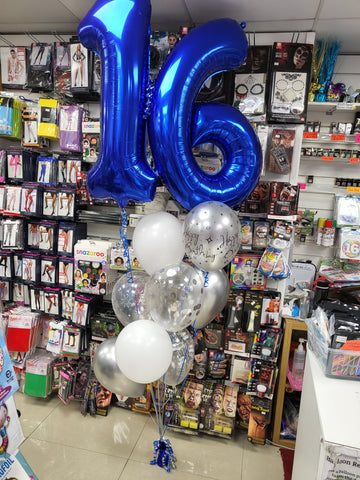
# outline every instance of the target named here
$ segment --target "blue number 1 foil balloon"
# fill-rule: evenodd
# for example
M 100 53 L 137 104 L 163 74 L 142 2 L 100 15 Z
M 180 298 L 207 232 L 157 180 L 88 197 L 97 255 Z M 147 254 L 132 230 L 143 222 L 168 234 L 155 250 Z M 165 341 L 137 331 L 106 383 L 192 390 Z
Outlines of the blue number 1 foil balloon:
M 247 40 L 242 28 L 238 23 L 230 19 L 221 19 L 209 22 L 193 30 L 177 44 L 167 59 L 158 77 L 153 98 L 153 110 L 149 120 L 149 135 L 151 147 L 157 169 L 168 189 L 178 202 L 189 210 L 199 203 L 212 200 L 222 202 L 232 206 L 238 205 L 251 193 L 259 179 L 262 163 L 262 156 L 260 143 L 252 127 L 247 120 L 240 112 L 229 106 L 220 104 L 195 104 L 196 97 L 203 83 L 212 75 L 221 71 L 235 69 L 243 63 L 247 54 Z M 212 143 L 219 147 L 223 154 L 224 162 L 220 171 L 214 175 L 207 174 L 198 166 L 192 152 L 192 148 L 203 143 Z
M 101 132 L 101 152 L 97 162 L 90 171 L 87 180 L 90 193 L 95 198 L 113 198 L 124 208 L 130 200 L 139 201 L 149 201 L 154 198 L 156 186 L 156 175 L 146 162 L 145 143 L 146 122 L 144 115 L 146 104 L 146 89 L 148 80 L 149 60 L 149 42 L 151 9 L 150 0 L 98 0 L 81 22 L 78 29 L 80 40 L 87 48 L 94 51 L 100 56 L 102 69 Z

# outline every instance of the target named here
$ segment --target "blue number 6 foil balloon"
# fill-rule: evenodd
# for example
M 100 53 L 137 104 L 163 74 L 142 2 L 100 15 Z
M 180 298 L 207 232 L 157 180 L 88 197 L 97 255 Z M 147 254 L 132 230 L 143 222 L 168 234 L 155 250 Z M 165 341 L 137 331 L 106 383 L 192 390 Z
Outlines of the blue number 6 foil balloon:
M 91 195 L 96 198 L 113 198 L 124 208 L 129 200 L 140 201 L 149 201 L 154 198 L 156 186 L 156 175 L 146 162 L 145 145 L 146 121 L 144 115 L 146 104 L 146 91 L 148 83 L 149 57 L 149 42 L 151 9 L 150 0 L 98 0 L 80 23 L 78 30 L 80 40 L 87 48 L 96 52 L 100 56 L 102 69 L 101 128 L 101 152 L 97 162 L 90 171 L 88 177 L 88 185 Z
M 157 170 L 170 192 L 180 204 L 189 210 L 199 203 L 212 200 L 225 203 L 230 206 L 237 206 L 251 193 L 258 181 L 262 165 L 262 156 L 260 143 L 252 127 L 244 116 L 238 111 L 227 105 L 206 103 L 195 104 L 196 97 L 203 83 L 212 75 L 221 71 L 235 69 L 243 63 L 247 54 L 247 40 L 242 28 L 238 23 L 230 19 L 222 19 L 209 22 L 193 30 L 182 40 L 178 43 L 167 59 L 158 77 L 155 87 L 153 99 L 153 109 L 149 121 L 149 139 Z M 221 170 L 215 175 L 206 174 L 197 164 L 192 152 L 192 148 L 203 143 L 213 143 L 222 150 L 224 161 Z

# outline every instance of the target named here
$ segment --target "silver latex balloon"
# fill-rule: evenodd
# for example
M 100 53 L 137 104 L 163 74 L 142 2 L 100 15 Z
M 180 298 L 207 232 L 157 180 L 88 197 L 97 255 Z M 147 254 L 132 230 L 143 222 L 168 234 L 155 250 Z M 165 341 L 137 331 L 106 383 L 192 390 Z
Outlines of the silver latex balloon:
M 149 318 L 149 313 L 144 296 L 145 285 L 150 277 L 144 272 L 140 271 L 138 272 L 132 272 L 133 282 L 129 283 L 126 274 L 120 277 L 115 284 L 112 293 L 112 304 L 115 314 L 122 325 L 125 326 L 136 320 Z
M 138 397 L 143 395 L 146 385 L 137 383 L 127 378 L 121 371 L 116 361 L 115 350 L 115 345 L 117 337 L 109 339 L 102 342 L 96 350 L 94 360 L 94 373 L 99 382 L 107 389 L 113 393 L 130 397 Z
M 218 271 L 205 272 L 201 272 L 204 277 L 204 282 L 206 273 L 207 275 L 206 283 L 204 283 L 202 302 L 199 314 L 196 316 L 196 320 L 194 326 L 195 329 L 202 329 L 212 321 L 223 309 L 227 303 L 230 287 L 229 280 L 224 270 L 216 270 Z
M 218 270 L 224 267 L 231 261 L 238 251 L 241 243 L 241 228 L 239 220 L 236 213 L 229 207 L 221 202 L 209 201 L 200 204 L 194 207 L 187 215 L 184 222 L 184 229 L 185 251 L 190 260 L 199 268 L 206 271 L 211 271 Z
M 186 329 L 181 331 L 170 334 L 170 336 L 172 343 L 173 353 L 171 363 L 165 375 L 164 380 L 166 384 L 173 386 L 183 382 L 190 370 L 194 360 L 194 352 L 195 352 L 193 339 L 190 333 Z

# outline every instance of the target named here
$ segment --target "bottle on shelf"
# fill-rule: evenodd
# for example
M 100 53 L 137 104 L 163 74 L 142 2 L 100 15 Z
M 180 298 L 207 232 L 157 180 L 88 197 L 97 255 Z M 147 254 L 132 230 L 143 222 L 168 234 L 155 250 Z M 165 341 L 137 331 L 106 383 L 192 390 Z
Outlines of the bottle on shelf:
M 306 353 L 303 344 L 305 341 L 305 339 L 301 338 L 299 340 L 299 345 L 295 351 L 294 354 L 292 372 L 293 377 L 297 380 L 303 379 L 302 378 L 304 373 L 305 363 L 305 359 Z

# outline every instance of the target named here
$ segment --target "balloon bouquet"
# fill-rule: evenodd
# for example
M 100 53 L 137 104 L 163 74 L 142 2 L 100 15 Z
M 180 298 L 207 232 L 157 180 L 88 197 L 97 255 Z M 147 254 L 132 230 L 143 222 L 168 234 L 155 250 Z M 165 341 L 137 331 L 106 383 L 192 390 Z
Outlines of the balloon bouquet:
M 117 339 L 104 341 L 98 348 L 94 360 L 94 370 L 99 381 L 112 392 L 128 396 L 142 395 L 146 384 L 150 384 L 159 427 L 160 440 L 154 442 L 155 452 L 153 463 L 169 470 L 175 467 L 175 459 L 170 443 L 164 436 L 167 427 L 162 416 L 162 400 L 156 401 L 152 383 L 158 380 L 172 386 L 184 384 L 194 359 L 194 339 L 186 327 L 192 326 L 194 330 L 203 328 L 219 314 L 226 304 L 229 291 L 229 281 L 223 269 L 236 254 L 241 242 L 240 224 L 237 215 L 230 207 L 238 205 L 252 192 L 259 178 L 262 163 L 260 143 L 252 127 L 240 112 L 227 105 L 194 103 L 205 80 L 215 73 L 236 68 L 244 62 L 247 54 L 247 40 L 242 28 L 236 21 L 225 19 L 209 22 L 193 30 L 172 50 L 160 72 L 155 85 L 149 85 L 149 36 L 151 9 L 150 0 L 97 0 L 78 28 L 81 42 L 100 56 L 102 66 L 101 139 L 102 148 L 98 161 L 89 172 L 88 184 L 91 195 L 97 198 L 114 198 L 122 208 L 123 226 L 121 232 L 128 271 L 116 284 L 112 293 L 113 308 L 119 320 L 124 326 Z M 147 163 L 145 153 L 146 127 L 157 171 L 173 197 L 189 212 L 183 225 L 173 216 L 164 212 L 149 214 L 142 218 L 134 231 L 133 248 L 146 273 L 131 271 L 126 231 L 127 217 L 125 208 L 129 201 L 144 202 L 154 199 L 157 175 Z M 223 152 L 223 167 L 214 175 L 208 175 L 198 166 L 191 148 L 205 143 L 214 143 Z M 182 262 L 185 253 L 192 264 Z

